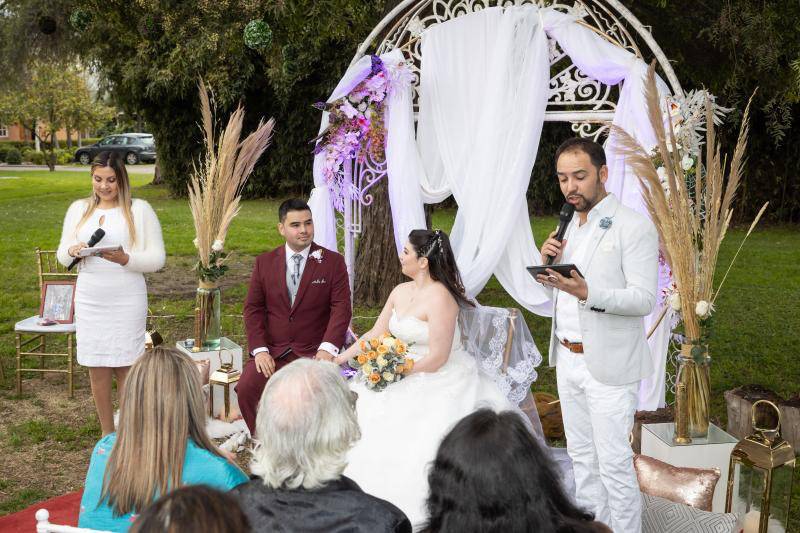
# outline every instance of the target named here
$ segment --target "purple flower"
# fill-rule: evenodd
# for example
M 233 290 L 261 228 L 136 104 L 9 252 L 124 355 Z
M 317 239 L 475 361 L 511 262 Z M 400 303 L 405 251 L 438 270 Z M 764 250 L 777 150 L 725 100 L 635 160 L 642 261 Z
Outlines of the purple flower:
M 338 108 L 350 119 L 354 118 L 359 113 L 348 100 L 346 98 Z

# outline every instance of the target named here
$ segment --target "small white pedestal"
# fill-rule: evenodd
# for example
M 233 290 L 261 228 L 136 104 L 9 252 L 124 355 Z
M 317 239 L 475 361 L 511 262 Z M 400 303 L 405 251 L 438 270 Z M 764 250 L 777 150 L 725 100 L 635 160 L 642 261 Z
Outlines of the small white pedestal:
M 716 468 L 720 469 L 720 477 L 715 489 L 711 511 L 719 513 L 724 512 L 730 454 L 739 440 L 713 424 L 709 424 L 709 431 L 707 439 L 692 439 L 692 443 L 685 445 L 677 445 L 673 443 L 674 429 L 674 423 L 659 423 L 642 425 L 641 446 L 641 453 L 678 467 L 704 468 L 705 469 Z
M 221 366 L 220 357 L 220 352 L 222 352 L 222 356 L 226 362 L 232 359 L 233 367 L 241 372 L 243 367 L 242 351 L 242 347 L 223 336 L 219 350 L 194 352 L 184 346 L 182 341 L 178 341 L 176 344 L 177 349 L 191 357 L 194 360 L 201 360 L 208 359 L 210 363 L 209 373 L 211 374 Z M 213 399 L 214 411 L 213 416 L 217 417 L 221 416 L 224 410 L 224 393 L 222 387 L 216 386 L 210 391 L 214 395 Z M 230 402 L 231 408 L 238 410 L 238 401 L 236 393 L 233 386 L 230 388 Z

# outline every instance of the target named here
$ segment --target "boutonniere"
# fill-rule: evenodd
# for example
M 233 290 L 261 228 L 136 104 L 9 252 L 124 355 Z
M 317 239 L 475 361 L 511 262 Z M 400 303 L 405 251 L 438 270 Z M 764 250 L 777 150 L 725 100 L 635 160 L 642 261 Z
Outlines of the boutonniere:
M 612 222 L 612 217 L 605 217 L 600 220 L 599 225 L 601 229 L 605 230 L 609 229 L 612 225 L 613 221 Z
M 320 265 L 322 262 L 323 255 L 323 251 L 322 249 L 318 249 L 309 255 L 309 257 L 315 259 Z

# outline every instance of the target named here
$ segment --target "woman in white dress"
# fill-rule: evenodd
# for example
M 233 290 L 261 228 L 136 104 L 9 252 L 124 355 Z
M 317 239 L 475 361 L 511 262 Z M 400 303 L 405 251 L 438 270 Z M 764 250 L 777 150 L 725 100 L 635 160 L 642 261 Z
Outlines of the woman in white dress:
M 112 393 L 113 377 L 117 380 L 118 396 L 122 395 L 125 377 L 130 366 L 144 352 L 147 309 L 147 291 L 143 273 L 157 271 L 164 266 L 165 253 L 160 224 L 154 211 L 146 201 L 132 198 L 127 172 L 121 154 L 102 151 L 91 165 L 92 194 L 89 198 L 76 201 L 70 206 L 65 217 L 58 253 L 58 260 L 67 267 L 98 228 L 102 228 L 106 234 L 95 246 L 121 246 L 118 251 L 104 252 L 99 256 L 86 257 L 80 261 L 75 297 L 75 319 L 78 363 L 88 367 L 92 392 L 103 435 L 114 432 Z
M 416 528 L 426 520 L 425 501 L 428 493 L 427 470 L 434 458 L 441 440 L 459 420 L 482 406 L 502 411 L 516 408 L 492 381 L 478 371 L 476 359 L 463 349 L 457 321 L 460 308 L 474 306 L 466 297 L 447 235 L 442 231 L 413 230 L 400 257 L 403 274 L 413 279 L 394 288 L 372 330 L 363 335 L 364 340 L 374 338 L 387 331 L 409 345 L 408 353 L 415 361 L 413 369 L 407 377 L 379 392 L 368 389 L 360 379 L 354 379 L 350 387 L 358 394 L 357 411 L 362 437 L 348 455 L 348 465 L 344 473 L 368 493 L 391 502 L 404 511 Z M 357 342 L 335 360 L 340 364 L 358 355 Z

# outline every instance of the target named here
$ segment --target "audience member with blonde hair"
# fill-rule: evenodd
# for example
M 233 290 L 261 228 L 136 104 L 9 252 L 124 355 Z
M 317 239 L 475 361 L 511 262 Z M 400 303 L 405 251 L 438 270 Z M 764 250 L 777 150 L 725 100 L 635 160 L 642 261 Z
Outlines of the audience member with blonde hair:
M 173 349 L 158 347 L 145 353 L 131 366 L 121 400 L 118 431 L 102 438 L 94 448 L 86 478 L 79 518 L 79 527 L 115 531 L 127 531 L 135 519 L 135 515 L 159 497 L 183 485 L 203 484 L 226 491 L 246 481 L 247 477 L 239 468 L 226 459 L 205 433 L 204 401 L 198 372 L 191 358 Z
M 356 483 L 343 475 L 348 451 L 361 436 L 355 412 L 356 398 L 340 375 L 338 366 L 328 362 L 299 359 L 278 370 L 266 384 L 258 409 L 256 428 L 261 444 L 255 451 L 250 471 L 258 477 L 234 489 L 233 495 L 237 496 L 254 529 L 258 531 L 347 531 L 355 533 L 410 532 L 411 526 L 406 516 L 393 504 L 364 493 Z M 402 468 L 402 458 L 398 456 L 397 468 Z

